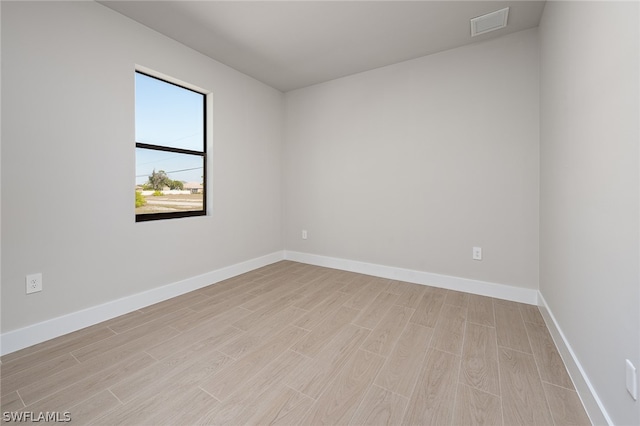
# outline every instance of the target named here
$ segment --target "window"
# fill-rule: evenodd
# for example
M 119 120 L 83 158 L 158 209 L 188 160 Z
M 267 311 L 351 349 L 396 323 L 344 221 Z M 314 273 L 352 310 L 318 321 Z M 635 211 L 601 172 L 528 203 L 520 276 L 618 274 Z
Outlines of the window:
M 202 93 L 136 70 L 135 77 L 135 131 L 136 153 L 136 192 L 135 203 L 136 221 L 142 221 L 206 215 L 206 134 L 206 95 Z

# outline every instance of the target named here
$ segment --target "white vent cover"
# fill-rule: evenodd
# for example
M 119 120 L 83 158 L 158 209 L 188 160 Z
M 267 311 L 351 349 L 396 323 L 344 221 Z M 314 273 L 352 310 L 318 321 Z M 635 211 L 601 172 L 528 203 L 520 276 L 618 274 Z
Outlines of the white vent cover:
M 503 9 L 471 19 L 471 35 L 475 36 L 499 29 L 506 27 L 508 17 L 509 9 L 508 7 Z

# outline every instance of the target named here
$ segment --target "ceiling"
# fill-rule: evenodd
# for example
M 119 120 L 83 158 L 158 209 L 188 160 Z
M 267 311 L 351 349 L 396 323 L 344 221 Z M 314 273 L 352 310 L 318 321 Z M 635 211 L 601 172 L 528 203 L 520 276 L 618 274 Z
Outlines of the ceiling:
M 98 1 L 106 6 L 235 69 L 284 92 L 503 35 L 538 26 L 545 1 L 261 1 L 146 1 Z M 508 27 L 471 38 L 469 19 L 509 6 Z

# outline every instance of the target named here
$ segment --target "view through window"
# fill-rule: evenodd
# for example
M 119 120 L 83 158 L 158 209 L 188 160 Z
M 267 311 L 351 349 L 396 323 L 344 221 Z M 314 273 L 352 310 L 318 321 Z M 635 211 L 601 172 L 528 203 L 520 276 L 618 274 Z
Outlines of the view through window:
M 206 95 L 201 93 L 141 72 L 135 71 L 135 116 L 136 172 L 135 205 L 136 221 L 141 221 L 203 215 L 206 213 Z

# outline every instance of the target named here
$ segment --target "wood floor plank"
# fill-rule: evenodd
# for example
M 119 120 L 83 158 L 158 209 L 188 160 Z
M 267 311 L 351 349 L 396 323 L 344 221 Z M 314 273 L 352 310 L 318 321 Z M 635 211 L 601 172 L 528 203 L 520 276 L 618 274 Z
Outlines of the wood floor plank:
M 111 319 L 104 322 L 102 324 L 117 334 L 117 331 L 111 328 L 112 325 L 117 327 L 118 324 L 122 322 L 131 322 L 135 321 L 144 316 L 144 313 L 140 310 L 135 310 Z M 142 324 L 142 321 L 140 324 L 136 324 L 138 325 Z
M 110 411 L 123 406 L 113 394 L 107 390 L 104 390 L 81 402 L 69 408 L 69 412 L 72 421 L 71 424 L 86 425 Z
M 410 321 L 414 323 L 432 328 L 435 328 L 437 320 L 443 305 L 446 293 L 442 291 L 438 291 L 431 289 L 427 289 L 424 293 L 417 307 L 415 312 Z
M 542 382 L 543 381 L 573 390 L 574 388 L 572 381 L 568 374 L 562 359 L 558 351 L 546 326 L 527 322 L 525 325 Z
M 317 275 L 309 277 L 303 276 L 298 278 L 294 278 L 292 282 L 289 285 L 293 293 L 300 295 L 301 299 L 308 294 L 316 289 L 317 282 L 320 282 L 322 275 Z M 343 287 L 347 285 L 346 283 L 338 282 L 334 280 L 336 284 L 336 291 L 342 290 Z
M 286 384 L 288 378 L 296 368 L 302 365 L 308 359 L 303 356 L 288 349 L 279 357 L 269 364 L 257 374 L 251 378 L 245 383 L 243 387 L 236 392 L 241 395 L 245 395 L 253 391 L 258 390 L 261 392 L 267 391 L 270 385 Z
M 297 276 L 294 280 L 295 283 L 299 285 L 301 289 L 309 289 L 318 285 L 329 275 L 325 272 L 318 272 L 314 273 L 311 273 L 304 275 Z
M 363 344 L 361 348 L 385 357 L 389 355 L 393 349 L 397 340 L 406 326 L 411 316 L 415 310 L 397 305 L 393 305 L 387 312 Z
M 219 309 L 213 307 L 189 313 L 183 317 L 171 322 L 170 326 L 180 331 L 186 331 L 198 326 L 205 322 L 214 326 L 221 327 L 229 325 L 251 314 L 252 312 L 243 308 L 240 306 L 229 306 Z M 233 300 L 229 299 L 226 302 Z
M 139 309 L 142 313 L 147 315 L 156 313 L 160 313 L 160 315 L 165 315 L 168 313 L 176 311 L 192 305 L 198 301 L 202 300 L 201 296 L 193 292 L 189 292 L 176 297 L 171 298 L 164 301 L 147 306 Z M 113 324 L 109 327 L 113 329 Z
M 539 377 L 533 356 L 506 348 L 499 348 L 499 355 L 500 381 L 501 382 L 504 422 L 508 425 L 554 425 L 547 403 L 541 381 Z
M 309 286 L 310 292 L 302 297 L 293 304 L 297 307 L 309 311 L 313 309 L 325 299 L 332 295 L 334 292 L 339 291 L 342 287 L 346 287 L 344 283 L 336 282 L 329 277 L 314 283 L 315 284 Z
M 8 393 L 14 392 L 20 388 L 30 385 L 53 375 L 68 368 L 80 363 L 69 353 L 67 353 L 47 361 L 35 364 L 32 368 L 24 369 L 12 375 L 5 375 L 0 366 L 0 389 L 3 396 Z
M 394 294 L 398 296 L 401 296 L 413 289 L 417 284 L 414 284 L 406 282 L 395 280 L 391 280 L 388 286 L 385 290 L 390 293 Z
M 31 356 L 31 361 L 24 363 L 32 365 L 40 361 L 40 357 L 47 359 L 66 353 L 78 348 L 95 342 L 114 335 L 112 331 L 107 329 L 103 322 L 95 325 L 78 330 L 53 339 L 4 355 L 0 358 L 3 367 L 10 365 L 18 359 L 27 356 Z M 3 374 L 10 374 L 8 370 L 4 370 Z M 40 356 L 35 354 L 41 352 Z
M 125 401 L 125 406 L 134 407 L 140 405 L 144 406 L 146 401 L 157 399 L 159 393 L 165 393 L 169 392 L 180 397 L 196 389 L 200 389 L 200 383 L 221 370 L 231 362 L 229 358 L 219 352 L 215 351 L 205 356 L 195 356 L 195 359 L 189 359 L 181 365 L 170 369 L 169 373 L 159 377 L 156 382 L 151 384 L 142 382 L 140 387 L 137 392 L 130 382 L 127 389 L 132 397 L 128 397 Z M 204 407 L 197 408 L 198 414 L 193 420 L 194 422 L 208 412 L 210 408 Z M 156 411 L 165 410 L 164 404 L 163 407 L 156 409 Z M 151 424 L 158 424 L 157 420 L 151 421 L 150 419 Z M 116 388 L 112 388 L 112 391 L 117 392 Z M 204 399 L 214 398 L 208 394 L 208 398 Z M 166 414 L 173 415 L 173 411 Z M 152 417 L 157 413 L 151 413 Z
M 208 298 L 198 303 L 191 305 L 192 309 L 197 310 L 197 306 L 201 303 L 213 302 L 214 303 L 242 294 L 250 294 L 246 292 L 256 286 L 255 281 L 250 279 L 243 279 L 236 277 L 239 279 L 232 279 L 212 285 L 200 290 L 200 292 Z M 256 296 L 252 295 L 250 296 L 254 297 Z
M 342 306 L 338 309 L 335 314 L 330 316 L 321 324 L 316 327 L 304 338 L 299 340 L 292 348 L 295 351 L 310 357 L 315 357 L 326 344 L 332 339 L 358 315 L 360 311 Z
M 198 386 L 201 382 L 217 372 L 229 363 L 229 358 L 216 351 L 204 351 L 199 356 L 196 354 L 160 377 L 154 382 L 130 382 L 119 387 L 112 387 L 112 392 L 125 396 L 125 405 L 114 412 L 109 412 L 98 420 L 100 424 L 164 424 L 168 417 L 172 419 L 178 415 L 189 424 L 194 423 L 208 411 L 219 403 L 210 395 L 203 392 Z M 183 396 L 191 393 L 196 400 L 205 400 L 205 406 L 200 405 L 186 413 L 181 410 L 195 402 L 189 398 L 183 400 Z M 129 423 L 130 416 L 136 422 Z M 136 384 L 140 384 L 140 388 L 136 388 Z
M 512 302 L 499 302 L 494 304 L 497 338 L 498 345 L 504 347 L 531 354 L 532 353 L 525 327 L 518 306 Z
M 279 276 L 267 276 L 254 281 L 253 286 L 252 286 L 244 291 L 250 294 L 257 296 L 257 299 L 266 300 L 274 300 L 276 295 L 283 295 L 282 289 L 286 287 L 285 283 Z
M 356 325 L 366 328 L 371 329 L 375 328 L 387 311 L 391 308 L 398 296 L 394 294 L 383 291 L 377 295 L 375 299 L 365 308 L 363 309 L 361 313 L 353 322 Z
M 358 275 L 358 277 L 348 282 L 339 281 L 345 284 L 338 290 L 343 293 L 349 295 L 354 295 L 360 292 L 364 287 L 368 285 L 368 280 L 362 278 L 367 276 Z
M 467 317 L 467 321 L 477 324 L 495 327 L 495 317 L 493 303 L 491 298 L 483 296 L 470 294 L 469 299 Z
M 243 292 L 223 299 L 219 299 L 216 297 L 212 297 L 201 301 L 190 306 L 190 309 L 204 314 L 209 313 L 220 314 L 245 304 L 255 299 L 257 296 Z
M 38 381 L 30 385 L 20 388 L 20 394 L 27 405 L 39 400 L 50 394 L 54 391 L 75 382 L 99 373 L 112 367 L 112 366 L 133 358 L 151 344 L 150 342 L 162 341 L 166 338 L 170 338 L 178 333 L 178 332 L 169 328 L 162 328 L 152 331 L 146 335 L 125 345 L 119 346 L 112 349 L 106 348 L 104 353 L 79 364 L 68 368 L 51 376 Z
M 336 337 L 325 346 L 315 359 L 308 359 L 299 367 L 293 371 L 290 379 L 288 379 L 287 384 L 294 389 L 316 399 L 346 363 L 349 358 L 359 347 L 369 334 L 369 330 L 357 327 L 352 325 L 348 325 L 340 331 Z
M 356 292 L 360 291 L 364 288 L 369 286 L 373 286 L 373 281 L 372 281 L 374 277 L 370 275 L 360 274 L 356 274 L 356 277 L 349 283 L 349 287 L 354 287 L 358 290 Z M 344 286 L 340 291 L 345 291 Z
M 371 280 L 372 284 L 374 288 L 379 289 L 382 291 L 387 291 L 390 285 L 392 285 L 393 281 L 389 279 L 381 277 L 373 276 L 372 275 Z
M 300 285 L 295 284 L 289 285 L 289 281 L 278 279 L 276 279 L 251 291 L 250 294 L 258 296 L 243 305 L 246 309 L 253 310 L 261 309 L 269 306 L 273 303 L 277 304 L 279 299 L 286 299 L 287 296 L 291 297 L 298 294 L 293 290 Z M 296 299 L 300 297 L 295 297 Z
M 280 276 L 284 274 L 293 269 L 306 269 L 306 267 L 312 265 L 306 265 L 286 260 L 280 260 L 282 261 L 275 262 L 253 271 L 252 272 L 260 275 L 273 276 L 273 275 Z
M 416 284 L 410 284 L 410 287 L 402 294 L 398 298 L 395 303 L 402 306 L 409 308 L 416 309 L 418 306 L 424 294 L 427 290 L 427 286 Z
M 180 351 L 185 347 L 195 345 L 202 341 L 211 346 L 221 345 L 240 335 L 241 331 L 231 326 L 219 327 L 212 327 L 210 323 L 205 323 L 186 332 L 177 335 L 158 344 L 153 344 L 146 352 L 158 360 L 162 360 Z
M 296 277 L 290 272 L 296 267 L 291 263 L 284 262 L 273 267 L 271 270 L 265 270 L 263 274 L 255 278 L 256 283 L 270 282 L 269 283 L 274 285 L 274 281 L 292 280 Z M 299 276 L 309 273 L 322 274 L 328 273 L 327 269 L 316 270 L 305 268 L 299 269 Z
M 543 387 L 548 401 L 555 426 L 584 426 L 591 425 L 590 419 L 587 415 L 576 391 L 557 386 L 547 383 L 543 383 Z
M 544 326 L 545 324 L 544 320 L 537 306 L 519 303 L 518 305 L 522 316 L 524 321 Z
M 263 307 L 256 310 L 251 314 L 233 323 L 234 326 L 242 330 L 247 331 L 264 326 L 264 322 L 273 321 L 275 316 L 279 315 L 284 309 L 292 313 L 291 309 L 286 309 L 293 306 L 294 302 L 299 299 L 299 296 L 294 294 L 290 294 L 281 297 Z M 298 307 L 297 312 L 303 312 Z
M 98 344 L 103 341 L 116 336 L 114 332 L 104 327 L 93 328 L 88 332 L 76 333 L 73 338 L 63 338 L 59 343 L 51 342 L 44 346 L 47 349 L 32 352 L 28 351 L 23 352 L 23 356 L 15 358 L 10 358 L 2 363 L 2 373 L 3 377 L 12 375 L 41 363 L 48 361 L 59 356 L 67 354 L 75 350 L 81 350 L 87 347 Z
M 498 396 L 486 393 L 463 384 L 458 386 L 453 420 L 452 424 L 460 426 L 475 425 L 502 426 L 502 417 L 501 400 Z
M 247 380 L 260 371 L 267 364 L 275 359 L 290 347 L 297 339 L 301 338 L 309 332 L 295 327 L 288 327 L 272 338 L 267 340 L 253 351 L 233 363 L 210 379 L 204 382 L 201 387 L 205 391 L 221 401 L 230 396 L 237 388 L 242 386 L 243 381 Z
M 197 387 L 204 381 L 222 370 L 233 362 L 230 358 L 218 351 L 213 351 L 204 356 L 186 363 L 181 367 L 171 372 L 163 382 L 165 387 L 169 387 L 184 392 L 193 387 Z M 151 397 L 154 390 L 150 387 Z
M 2 412 L 13 412 L 22 410 L 25 406 L 20 397 L 16 391 L 12 391 L 7 393 L 0 398 L 0 407 Z
M 325 391 L 321 394 L 305 417 L 301 424 L 314 424 L 347 424 L 357 409 L 364 396 L 365 391 L 372 382 L 384 362 L 384 358 L 363 350 L 359 350 L 338 374 Z
M 184 383 L 190 371 L 196 371 L 205 370 L 211 374 L 214 370 L 219 370 L 231 362 L 230 358 L 216 350 L 216 346 L 209 344 L 210 340 L 206 339 L 193 345 L 184 348 L 168 357 L 163 361 L 151 365 L 143 370 L 139 370 L 110 388 L 111 392 L 122 402 L 127 403 L 146 391 L 154 388 L 163 382 L 170 381 L 170 385 L 175 387 L 180 383 Z
M 474 388 L 496 395 L 500 395 L 500 391 L 498 367 L 498 352 L 496 335 L 494 327 L 481 326 L 477 324 L 468 322 L 466 327 L 465 342 L 462 355 L 462 359 L 460 381 Z
M 410 398 L 407 410 L 402 424 L 411 425 L 444 425 L 452 423 L 457 379 L 461 357 L 435 349 L 430 349 L 426 356 L 425 362 L 420 373 L 413 392 Z
M 399 281 L 383 278 L 379 278 L 379 284 L 374 284 L 374 286 L 380 286 L 383 292 L 390 293 L 399 296 L 402 292 L 403 287 L 398 285 Z
M 326 316 L 333 314 L 350 298 L 343 293 L 336 291 L 297 320 L 294 324 L 299 327 L 309 330 L 313 329 L 323 322 Z
M 367 282 L 363 283 L 361 289 L 351 298 L 346 302 L 345 302 L 344 306 L 354 309 L 362 310 L 366 308 L 377 296 L 382 290 L 375 288 L 373 281 L 369 280 Z M 368 277 L 369 279 L 372 277 Z
M 380 426 L 387 425 L 391 426 L 400 424 L 404 414 L 408 402 L 407 398 L 375 385 L 371 385 L 358 409 L 349 423 L 351 425 L 357 426 L 361 425 L 374 426 Z
M 444 304 L 447 304 L 465 308 L 468 306 L 469 298 L 469 294 L 467 293 L 457 291 L 453 290 L 447 290 Z
M 153 396 L 143 400 L 135 400 L 121 407 L 116 407 L 105 414 L 92 421 L 91 424 L 104 425 L 155 425 L 160 424 L 167 415 L 176 414 L 180 414 L 184 416 L 188 416 L 189 412 L 181 412 L 180 407 L 188 404 L 189 401 L 205 399 L 205 401 L 200 401 L 200 405 L 208 406 L 210 408 L 218 402 L 199 388 L 190 389 L 187 393 L 177 391 L 169 387 L 157 389 Z
M 271 394 L 269 399 L 263 401 L 257 406 L 253 415 L 249 417 L 245 424 L 254 425 L 293 425 L 298 424 L 297 419 L 301 419 L 310 408 L 315 401 L 311 398 L 286 386 L 279 386 Z
M 79 402 L 83 401 L 107 389 L 114 384 L 137 371 L 146 367 L 154 363 L 153 358 L 146 354 L 137 354 L 130 358 L 115 364 L 109 368 L 78 381 L 62 389 L 55 391 L 50 395 L 32 404 L 27 405 L 27 409 L 34 412 L 59 411 L 66 411 Z
M 181 363 L 170 364 L 166 362 L 157 362 L 143 369 L 134 372 L 128 377 L 117 383 L 110 388 L 110 393 L 123 403 L 127 403 L 150 387 L 155 387 L 158 382 L 161 381 L 173 371 L 172 368 L 178 368 Z
M 273 389 L 283 386 L 292 372 L 305 361 L 305 357 L 292 351 L 288 350 L 244 383 L 228 398 L 222 403 L 218 405 L 199 420 L 198 424 L 246 424 L 251 417 L 257 415 L 260 411 L 259 406 L 269 399 Z
M 338 282 L 349 284 L 353 282 L 360 274 L 358 274 L 354 272 L 338 270 L 335 279 Z M 341 291 L 345 292 L 346 291 L 342 289 L 339 291 Z
M 168 399 L 170 404 L 165 404 L 150 417 L 147 424 L 162 426 L 163 425 L 171 426 L 178 425 L 192 425 L 206 413 L 211 409 L 212 405 L 217 405 L 220 403 L 201 389 L 196 387 L 187 389 L 183 392 L 172 391 L 174 398 Z
M 271 315 L 259 324 L 256 324 L 255 327 L 241 334 L 220 346 L 220 351 L 235 359 L 239 359 L 248 353 L 259 347 L 268 339 L 280 332 L 290 324 L 294 322 L 306 312 L 294 306 L 288 306 L 280 311 Z
M 101 355 L 106 351 L 122 346 L 126 345 L 136 340 L 143 338 L 156 331 L 162 323 L 186 315 L 188 310 L 184 309 L 179 311 L 173 312 L 157 320 L 153 321 L 132 329 L 124 333 L 113 336 L 76 350 L 72 351 L 73 356 L 81 362 L 83 362 L 94 357 Z M 171 333 L 167 333 L 167 338 L 172 337 Z
M 431 342 L 432 347 L 443 351 L 452 353 L 456 355 L 461 355 L 462 351 L 466 321 L 466 308 L 444 304 L 441 310 Z
M 433 329 L 422 326 L 409 322 L 401 335 L 378 376 L 375 381 L 377 385 L 406 397 L 410 396 L 427 351 L 433 333 Z
M 140 314 L 131 317 L 126 315 L 108 321 L 107 325 L 110 329 L 119 334 L 136 327 L 164 317 L 173 312 L 181 310 L 190 305 L 195 301 L 202 299 L 196 294 L 188 293 L 185 295 L 171 299 L 140 309 Z

